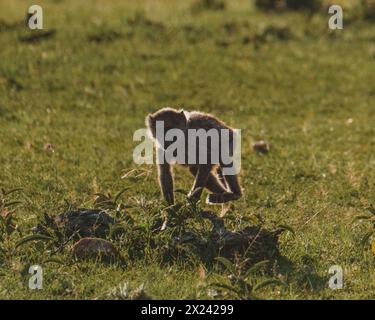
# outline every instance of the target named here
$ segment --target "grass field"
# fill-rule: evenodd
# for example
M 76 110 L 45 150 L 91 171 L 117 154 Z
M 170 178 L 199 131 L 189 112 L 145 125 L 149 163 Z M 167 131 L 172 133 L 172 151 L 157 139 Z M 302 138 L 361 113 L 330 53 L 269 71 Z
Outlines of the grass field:
M 145 115 L 163 106 L 183 107 L 188 110 L 198 109 L 215 114 L 227 123 L 242 130 L 242 181 L 244 196 L 233 204 L 226 216 L 228 226 L 237 230 L 249 224 L 262 223 L 266 226 L 289 225 L 296 233 L 286 232 L 280 237 L 280 251 L 290 262 L 289 267 L 271 269 L 271 275 L 257 272 L 251 280 L 256 284 L 268 277 L 280 279 L 284 284 L 268 286 L 256 292 L 256 297 L 266 299 L 373 299 L 375 290 L 375 262 L 369 240 L 364 247 L 359 242 L 373 228 L 369 222 L 352 222 L 356 216 L 369 214 L 368 208 L 375 204 L 375 25 L 362 19 L 344 20 L 344 31 L 331 31 L 327 26 L 329 16 L 325 11 L 311 15 L 302 12 L 266 13 L 257 10 L 249 0 L 229 0 L 224 10 L 191 9 L 194 1 L 115 1 L 39 0 L 44 12 L 44 32 L 56 30 L 52 35 L 30 42 L 33 33 L 21 23 L 31 1 L 0 1 L 0 186 L 6 190 L 23 188 L 7 198 L 23 202 L 15 208 L 14 217 L 21 232 L 3 233 L 0 248 L 0 299 L 104 299 L 117 297 L 112 292 L 116 286 L 127 283 L 134 289 L 144 283 L 146 293 L 154 299 L 210 298 L 207 291 L 211 283 L 224 280 L 229 273 L 218 265 L 207 266 L 193 256 L 187 261 L 178 261 L 161 264 L 153 252 L 146 251 L 142 257 L 127 260 L 125 265 L 94 262 L 76 262 L 70 255 L 71 242 L 49 262 L 48 243 L 36 241 L 16 247 L 16 242 L 28 234 L 44 212 L 54 215 L 70 208 L 91 207 L 97 192 L 113 194 L 129 186 L 121 198 L 124 203 L 133 206 L 125 211 L 145 226 L 151 214 L 163 209 L 154 166 L 136 166 L 131 155 L 137 143 L 132 140 L 134 131 L 143 127 Z M 344 289 L 332 291 L 327 285 L 331 265 L 340 265 L 344 271 Z M 43 290 L 30 290 L 28 268 L 34 264 L 43 266 Z M 193 181 L 185 170 L 177 168 L 177 187 L 188 191 Z M 252 141 L 268 140 L 272 150 L 265 156 L 252 151 Z M 128 249 L 115 242 L 126 258 Z M 228 291 L 224 298 L 234 298 Z M 185 201 L 181 193 L 177 200 Z

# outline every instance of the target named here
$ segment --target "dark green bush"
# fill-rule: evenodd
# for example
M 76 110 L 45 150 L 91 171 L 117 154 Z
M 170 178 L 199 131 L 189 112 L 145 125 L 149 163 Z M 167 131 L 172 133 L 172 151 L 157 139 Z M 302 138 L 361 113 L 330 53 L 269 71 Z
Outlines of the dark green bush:
M 287 8 L 297 10 L 304 10 L 304 9 L 312 11 L 317 11 L 321 8 L 322 4 L 322 0 L 286 0 Z
M 287 9 L 294 10 L 302 10 L 317 11 L 321 8 L 322 4 L 322 0 L 256 0 L 255 3 L 258 8 L 265 10 L 283 10 Z
M 364 18 L 370 20 L 375 20 L 375 0 L 363 0 L 363 4 Z
M 206 10 L 223 10 L 226 8 L 226 4 L 224 0 L 199 0 L 192 5 L 192 10 L 193 12 L 197 11 Z
M 280 9 L 284 9 L 286 5 L 285 0 L 255 0 L 255 4 L 257 8 L 264 10 L 271 10 Z

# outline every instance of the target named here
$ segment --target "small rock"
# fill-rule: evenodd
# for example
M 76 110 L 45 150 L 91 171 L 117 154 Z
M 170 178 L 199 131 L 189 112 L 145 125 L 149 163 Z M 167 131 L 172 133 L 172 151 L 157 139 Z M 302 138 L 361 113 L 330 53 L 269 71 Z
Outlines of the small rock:
M 106 261 L 110 261 L 117 257 L 119 257 L 119 253 L 112 243 L 106 240 L 98 238 L 83 238 L 75 243 L 72 250 L 73 255 L 78 259 L 82 260 L 89 259 L 95 259 L 99 258 L 101 260 Z
M 262 140 L 260 141 L 254 142 L 252 148 L 253 146 L 253 150 L 259 153 L 265 154 L 269 152 L 270 148 L 268 142 Z
M 55 150 L 55 146 L 54 145 L 50 143 L 46 143 L 43 148 L 44 150 L 44 151 L 48 152 L 52 152 L 52 154 Z

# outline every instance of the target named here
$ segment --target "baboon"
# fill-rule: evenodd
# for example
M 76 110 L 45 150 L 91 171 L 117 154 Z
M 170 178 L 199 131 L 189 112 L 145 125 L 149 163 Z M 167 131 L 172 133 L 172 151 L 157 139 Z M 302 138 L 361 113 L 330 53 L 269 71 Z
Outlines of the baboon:
M 226 173 L 224 169 L 232 167 L 233 163 L 224 162 L 221 153 L 223 139 L 220 134 L 224 128 L 229 137 L 227 147 L 230 157 L 233 157 L 233 146 L 234 130 L 216 118 L 212 115 L 196 111 L 190 112 L 168 108 L 163 108 L 152 114 L 149 114 L 146 118 L 146 123 L 151 137 L 161 151 L 162 157 L 165 157 L 165 151 L 171 144 L 177 141 L 166 141 L 165 136 L 170 129 L 180 129 L 184 135 L 185 152 L 183 161 L 177 161 L 177 163 L 186 166 L 195 178 L 192 188 L 188 195 L 189 200 L 196 201 L 200 199 L 203 188 L 206 188 L 210 193 L 207 198 L 206 202 L 210 204 L 221 203 L 239 199 L 242 195 L 242 191 L 237 173 L 231 174 Z M 162 162 L 158 158 L 158 175 L 160 187 L 164 198 L 169 204 L 174 204 L 174 184 L 172 172 L 172 164 L 167 161 Z M 202 132 L 202 128 L 206 132 L 217 133 L 219 137 L 219 144 L 212 143 L 213 138 L 206 136 L 206 143 L 202 143 L 201 139 L 197 138 L 193 150 L 189 149 L 191 142 L 187 137 L 193 131 L 198 132 Z M 156 131 L 157 123 L 162 123 L 164 127 L 162 139 L 164 144 L 160 146 L 159 136 L 157 136 Z M 197 160 L 192 164 L 189 160 L 189 153 L 195 153 L 191 151 L 196 151 L 195 156 Z M 207 157 L 205 162 L 200 162 L 200 153 L 206 152 Z M 219 159 L 210 159 L 213 152 L 220 155 Z

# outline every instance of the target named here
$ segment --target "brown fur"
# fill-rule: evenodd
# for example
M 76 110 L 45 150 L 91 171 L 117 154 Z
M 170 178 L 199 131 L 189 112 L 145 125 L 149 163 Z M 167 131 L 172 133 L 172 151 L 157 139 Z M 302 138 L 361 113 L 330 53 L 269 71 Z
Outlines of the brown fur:
M 198 200 L 201 195 L 203 187 L 212 193 L 207 198 L 209 203 L 222 203 L 241 198 L 242 192 L 237 175 L 223 175 L 222 168 L 224 166 L 221 161 L 215 163 L 209 162 L 206 164 L 201 164 L 187 165 L 190 171 L 195 178 L 193 186 L 188 196 L 191 200 Z M 201 129 L 208 130 L 213 129 L 217 130 L 226 129 L 230 129 L 230 137 L 233 137 L 233 129 L 228 126 L 216 118 L 212 115 L 200 112 L 187 112 L 170 108 L 163 108 L 153 114 L 149 114 L 146 118 L 146 124 L 150 132 L 153 139 L 156 140 L 156 121 L 163 121 L 165 133 L 170 129 L 182 129 L 185 133 L 189 129 Z M 161 190 L 165 200 L 170 204 L 174 203 L 174 184 L 171 165 L 167 163 L 158 165 L 158 173 Z M 211 159 L 210 154 L 211 145 L 207 145 L 207 159 Z M 188 159 L 188 148 L 185 148 L 185 158 Z M 233 149 L 233 139 L 230 139 L 230 148 Z M 197 144 L 197 159 L 199 159 L 199 152 L 198 148 L 199 144 Z

